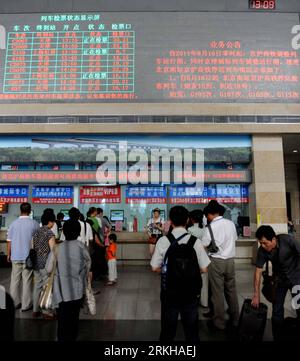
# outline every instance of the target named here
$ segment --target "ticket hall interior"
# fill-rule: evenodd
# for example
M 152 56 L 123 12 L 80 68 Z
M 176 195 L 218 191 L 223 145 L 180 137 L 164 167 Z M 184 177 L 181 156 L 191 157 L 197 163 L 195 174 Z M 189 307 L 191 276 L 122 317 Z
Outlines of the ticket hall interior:
M 96 280 L 97 314 L 92 316 L 81 311 L 79 341 L 156 341 L 160 331 L 160 277 L 151 271 L 148 238 L 146 226 L 156 208 L 160 210 L 161 219 L 166 222 L 171 207 L 182 204 L 190 211 L 204 208 L 211 199 L 216 199 L 225 209 L 224 217 L 234 222 L 237 233 L 235 264 L 239 305 L 253 296 L 253 273 L 258 243 L 254 235 L 259 226 L 265 224 L 272 226 L 277 234 L 288 233 L 288 218 L 293 222 L 297 236 L 300 232 L 300 112 L 299 71 L 300 55 L 299 22 L 300 4 L 292 0 L 260 2 L 214 0 L 194 1 L 184 4 L 172 0 L 131 2 L 124 4 L 120 1 L 68 0 L 63 4 L 58 1 L 23 1 L 11 0 L 0 3 L 0 240 L 0 283 L 9 291 L 11 268 L 5 261 L 7 252 L 7 234 L 10 224 L 19 216 L 21 202 L 29 202 L 32 206 L 31 218 L 40 223 L 44 208 L 52 208 L 55 214 L 63 213 L 66 222 L 70 207 L 77 207 L 85 218 L 91 207 L 101 208 L 108 219 L 117 238 L 118 285 L 105 288 L 105 280 Z M 21 341 L 52 341 L 56 339 L 56 322 L 33 319 L 31 313 L 16 310 L 15 339 Z M 207 326 L 207 305 L 202 305 L 199 309 L 200 341 L 228 340 L 228 335 L 211 334 Z M 264 341 L 272 340 L 270 304 Z M 295 316 L 288 296 L 285 305 L 286 316 Z M 201 184 L 192 183 L 191 179 L 201 167 Z M 180 325 L 177 340 L 185 339 Z M 181 159 L 176 164 L 174 155 Z

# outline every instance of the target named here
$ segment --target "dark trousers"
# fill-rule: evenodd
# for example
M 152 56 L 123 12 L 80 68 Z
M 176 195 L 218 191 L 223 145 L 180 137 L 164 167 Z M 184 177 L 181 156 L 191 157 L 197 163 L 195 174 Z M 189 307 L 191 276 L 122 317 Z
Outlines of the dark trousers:
M 78 333 L 79 317 L 80 310 L 82 303 L 82 299 L 73 301 L 65 302 L 61 302 L 57 311 L 58 326 L 57 333 L 57 337 L 58 341 L 62 342 L 71 341 L 76 341 Z
M 284 335 L 282 334 L 284 321 L 284 304 L 285 300 L 288 290 L 292 291 L 293 285 L 288 285 L 290 286 L 278 286 L 276 289 L 276 293 L 275 302 L 273 303 L 272 312 L 272 327 L 273 337 L 274 341 L 281 340 Z M 298 309 L 297 311 L 296 309 L 298 323 L 300 324 L 300 309 Z M 293 298 L 297 293 L 292 293 Z
M 178 317 L 180 313 L 186 341 L 192 343 L 199 343 L 199 335 L 198 312 L 198 306 L 199 302 L 197 298 L 190 301 L 174 302 L 167 301 L 164 296 L 161 296 L 161 328 L 160 341 L 165 343 L 174 341 L 176 334 Z

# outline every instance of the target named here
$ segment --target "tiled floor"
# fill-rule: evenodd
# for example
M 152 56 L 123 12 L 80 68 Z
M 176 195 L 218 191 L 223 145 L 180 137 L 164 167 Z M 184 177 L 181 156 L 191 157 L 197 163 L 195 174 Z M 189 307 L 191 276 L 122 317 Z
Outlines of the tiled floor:
M 160 328 L 160 302 L 159 298 L 160 276 L 150 271 L 149 267 L 143 266 L 124 266 L 118 268 L 118 285 L 105 288 L 104 282 L 96 282 L 95 287 L 101 290 L 100 294 L 96 295 L 97 307 L 97 314 L 93 316 L 82 313 L 80 325 L 80 340 L 105 340 L 110 341 L 117 340 L 126 341 L 130 340 L 134 341 L 145 340 L 154 341 L 158 339 Z M 16 313 L 16 340 L 55 340 L 56 321 L 33 320 L 30 312 L 22 313 L 19 309 Z M 241 306 L 245 298 L 252 297 L 253 266 L 246 264 L 236 264 L 238 298 Z M 222 340 L 227 338 L 223 335 L 211 334 L 206 327 L 206 320 L 202 314 L 208 310 L 199 307 L 200 329 L 200 340 Z M 10 269 L 0 269 L 0 283 L 9 289 Z M 272 340 L 270 325 L 270 321 L 268 320 L 264 340 Z M 286 299 L 286 316 L 294 316 L 290 306 L 290 298 Z M 183 339 L 182 330 L 180 326 L 177 335 L 178 341 Z M 269 303 L 268 318 L 270 318 L 271 308 Z

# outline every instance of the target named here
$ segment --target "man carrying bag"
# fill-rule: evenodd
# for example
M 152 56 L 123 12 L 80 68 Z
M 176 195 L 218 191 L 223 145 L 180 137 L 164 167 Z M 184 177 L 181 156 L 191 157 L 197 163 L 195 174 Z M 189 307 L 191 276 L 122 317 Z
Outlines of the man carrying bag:
M 290 289 L 293 297 L 299 292 L 295 286 L 300 285 L 300 242 L 293 237 L 287 234 L 282 234 L 276 235 L 272 227 L 267 225 L 263 225 L 258 228 L 256 232 L 256 237 L 260 244 L 257 254 L 256 267 L 254 275 L 254 295 L 252 299 L 252 306 L 258 307 L 260 300 L 260 287 L 262 275 L 264 278 L 263 293 L 268 300 L 272 302 L 272 325 L 273 337 L 275 341 L 282 339 L 282 332 L 284 325 L 284 304 L 287 293 Z M 264 274 L 262 267 L 271 260 L 273 271 L 273 275 L 269 275 L 268 265 Z M 299 331 L 300 317 L 300 308 L 296 309 Z

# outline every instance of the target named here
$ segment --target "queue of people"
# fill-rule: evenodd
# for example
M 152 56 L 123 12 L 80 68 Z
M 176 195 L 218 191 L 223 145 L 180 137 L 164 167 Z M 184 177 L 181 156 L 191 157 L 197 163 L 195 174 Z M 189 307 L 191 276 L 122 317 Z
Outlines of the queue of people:
M 11 224 L 8 231 L 7 244 L 7 258 L 12 265 L 10 292 L 16 309 L 20 308 L 22 312 L 33 310 L 33 319 L 42 317 L 49 320 L 58 319 L 57 341 L 76 341 L 78 331 L 79 313 L 86 296 L 88 283 L 100 276 L 108 279 L 106 285 L 115 285 L 117 280 L 116 251 L 117 253 L 116 235 L 111 233 L 111 226 L 95 216 L 100 213 L 97 209 L 92 207 L 88 212 L 86 221 L 78 209 L 74 207 L 69 210 L 69 220 L 63 221 L 62 213 L 58 215 L 58 222 L 52 209 L 45 209 L 41 218 L 41 224 L 30 218 L 31 208 L 30 203 L 22 203 L 20 207 L 21 216 Z M 53 273 L 53 277 L 51 306 L 45 310 L 40 307 L 41 295 Z M 108 237 L 109 241 L 107 248 L 104 244 L 104 237 Z M 102 224 L 106 224 L 105 229 L 101 232 Z M 30 257 L 32 267 L 27 265 Z

